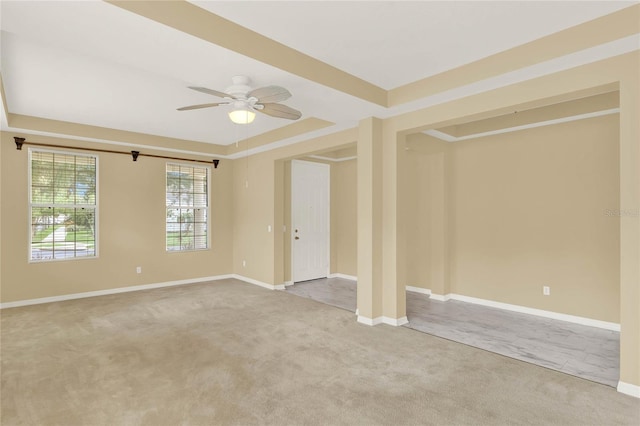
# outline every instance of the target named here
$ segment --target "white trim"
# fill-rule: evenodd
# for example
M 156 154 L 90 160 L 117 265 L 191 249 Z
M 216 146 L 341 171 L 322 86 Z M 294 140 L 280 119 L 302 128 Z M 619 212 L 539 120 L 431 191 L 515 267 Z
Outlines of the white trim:
M 285 288 L 286 287 L 293 285 L 295 283 L 292 281 L 285 281 L 284 284 Z
M 211 281 L 234 278 L 230 273 L 226 275 L 221 275 L 190 279 L 181 280 L 142 285 L 125 287 L 71 294 L 56 296 L 10 302 L 0 303 L 0 309 L 1 309 L 56 302 L 93 297 L 152 289 Z
M 456 294 L 449 294 L 445 296 L 455 300 L 491 307 L 517 312 L 574 323 L 589 326 L 620 332 L 620 324 L 560 313 L 515 305 Z
M 408 286 L 405 286 L 406 291 L 423 294 L 427 295 L 431 295 L 432 294 L 430 289 L 427 289 L 419 287 L 410 286 L 406 285 Z
M 423 294 L 428 295 L 430 299 L 444 302 L 449 300 L 450 298 L 450 294 L 443 295 L 431 293 L 433 292 L 429 289 L 418 287 L 410 286 L 406 285 L 408 286 L 405 286 L 406 291 Z
M 383 316 L 381 321 L 385 324 L 393 326 L 401 326 L 407 324 L 409 322 L 406 316 L 397 319 Z
M 352 160 L 357 159 L 357 156 L 353 156 L 340 158 L 334 158 L 326 157 L 318 155 L 309 155 L 306 157 L 321 160 L 333 162 L 340 162 Z
M 338 273 L 328 274 L 327 278 L 339 278 L 347 280 L 356 281 L 357 281 L 357 277 L 355 276 Z
M 624 394 L 629 395 L 636 398 L 640 398 L 640 386 L 627 383 L 620 381 L 619 380 L 617 387 L 617 391 Z
M 460 140 L 456 137 L 451 135 L 444 132 L 438 131 L 440 130 L 430 129 L 432 130 L 427 130 L 423 132 L 424 134 L 449 142 L 454 142 Z
M 406 291 L 420 293 L 429 295 L 430 299 L 445 302 L 449 300 L 455 300 L 506 310 L 559 320 L 589 326 L 620 332 L 620 324 L 608 322 L 582 317 L 565 314 L 510 304 L 451 293 L 442 295 L 432 293 L 430 289 L 426 289 L 418 287 L 406 286 Z
M 285 290 L 285 284 L 280 284 L 276 285 L 270 284 L 237 274 L 231 274 L 230 277 L 252 284 L 265 288 L 272 290 Z
M 367 325 L 371 326 L 375 326 L 381 324 L 385 324 L 393 326 L 401 326 L 409 322 L 406 316 L 397 319 L 383 316 L 377 317 L 373 319 L 359 315 L 356 312 L 357 318 L 357 322 Z
M 356 308 L 355 314 L 358 315 L 359 315 L 359 308 Z
M 506 133 L 546 126 L 586 119 L 620 113 L 620 108 L 614 108 L 605 110 L 582 114 L 544 121 L 517 126 L 505 128 L 458 137 L 453 136 L 437 130 L 429 130 L 422 132 L 426 134 L 448 142 L 455 142 Z
M 442 295 L 438 294 L 431 293 L 430 298 L 430 299 L 440 301 L 445 302 L 451 299 L 451 294 Z
M 357 320 L 357 322 L 367 325 L 372 326 L 378 325 L 382 323 L 383 323 L 383 317 L 377 317 L 372 319 L 370 318 L 358 315 Z

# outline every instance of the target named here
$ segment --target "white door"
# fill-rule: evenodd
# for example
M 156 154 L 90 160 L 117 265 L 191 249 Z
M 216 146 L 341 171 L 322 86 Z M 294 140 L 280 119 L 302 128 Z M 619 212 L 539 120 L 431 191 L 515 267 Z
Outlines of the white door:
M 330 171 L 329 165 L 325 164 L 298 160 L 292 160 L 291 175 L 292 237 L 292 280 L 296 282 L 327 277 L 329 272 L 329 211 Z

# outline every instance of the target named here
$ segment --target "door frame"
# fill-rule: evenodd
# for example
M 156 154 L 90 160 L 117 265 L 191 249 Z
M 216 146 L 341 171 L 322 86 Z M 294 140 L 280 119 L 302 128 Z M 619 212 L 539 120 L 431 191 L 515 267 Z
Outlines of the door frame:
M 291 159 L 290 188 L 290 216 L 291 220 L 290 239 L 290 278 L 292 283 L 296 284 L 294 271 L 295 267 L 295 248 L 294 240 L 295 236 L 294 227 L 294 208 L 295 204 L 293 187 L 294 181 L 294 162 L 302 165 L 307 164 L 311 164 L 324 166 L 328 170 L 327 179 L 327 198 L 326 202 L 327 214 L 327 233 L 326 237 L 327 245 L 327 260 L 326 277 L 329 277 L 331 269 L 331 165 L 327 163 L 295 159 Z

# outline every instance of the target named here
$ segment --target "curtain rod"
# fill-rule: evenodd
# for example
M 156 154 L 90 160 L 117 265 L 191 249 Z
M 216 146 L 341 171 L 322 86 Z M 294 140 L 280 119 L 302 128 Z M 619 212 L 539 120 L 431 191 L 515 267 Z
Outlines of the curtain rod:
M 129 151 L 131 152 L 91 148 L 77 147 L 62 145 L 48 144 L 25 141 L 25 138 L 19 137 L 14 137 L 17 150 L 22 150 L 23 145 L 29 145 L 49 147 L 60 148 L 64 148 L 87 151 L 97 152 L 101 152 L 117 154 L 131 155 L 134 162 L 141 156 L 156 158 L 185 161 L 203 163 L 209 164 L 213 163 L 215 169 L 217 168 L 220 160 L 215 158 L 211 161 L 199 160 L 182 158 L 150 154 L 145 154 L 138 151 Z

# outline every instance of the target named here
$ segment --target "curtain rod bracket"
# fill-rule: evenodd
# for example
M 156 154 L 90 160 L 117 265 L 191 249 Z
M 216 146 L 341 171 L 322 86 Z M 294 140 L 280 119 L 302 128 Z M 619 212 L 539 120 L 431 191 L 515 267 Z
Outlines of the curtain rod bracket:
M 131 152 L 93 148 L 68 146 L 68 145 L 49 144 L 43 143 L 26 141 L 25 138 L 14 136 L 17 150 L 22 150 L 23 144 L 53 148 L 58 148 L 97 152 L 101 152 L 114 154 L 131 155 L 134 162 L 136 162 L 139 156 L 143 156 L 148 157 L 191 162 L 211 164 L 210 160 L 204 160 L 181 158 L 151 154 L 143 154 L 138 151 L 129 151 Z M 218 159 L 212 159 L 214 168 L 217 168 L 220 160 Z
M 17 151 L 18 150 L 22 150 L 22 146 L 25 141 L 25 138 L 19 137 L 14 137 L 15 142 Z

